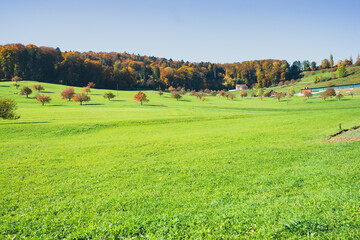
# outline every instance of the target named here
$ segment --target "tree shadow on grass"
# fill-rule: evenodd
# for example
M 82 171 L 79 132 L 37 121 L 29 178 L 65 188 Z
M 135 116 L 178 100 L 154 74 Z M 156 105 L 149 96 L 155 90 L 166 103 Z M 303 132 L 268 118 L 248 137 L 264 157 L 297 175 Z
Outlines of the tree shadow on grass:
M 49 123 L 51 122 L 40 121 L 38 122 L 0 122 L 0 125 L 5 125 L 20 124 L 34 124 L 45 123 Z
M 110 102 L 116 101 L 117 102 L 122 102 L 126 100 L 110 100 Z
M 81 104 L 85 106 L 86 105 L 103 105 L 105 104 L 97 103 L 88 103 L 84 104 Z
M 11 87 L 9 86 L 0 86 L 1 87 Z
M 178 101 L 187 102 L 192 102 L 189 100 L 182 99 L 184 100 L 180 100 Z
M 142 106 L 149 106 L 153 107 L 151 106 L 160 107 L 168 107 L 166 105 L 162 105 L 152 104 L 145 104 Z
M 39 93 L 53 93 L 55 92 L 45 91 L 43 91 L 41 92 Z

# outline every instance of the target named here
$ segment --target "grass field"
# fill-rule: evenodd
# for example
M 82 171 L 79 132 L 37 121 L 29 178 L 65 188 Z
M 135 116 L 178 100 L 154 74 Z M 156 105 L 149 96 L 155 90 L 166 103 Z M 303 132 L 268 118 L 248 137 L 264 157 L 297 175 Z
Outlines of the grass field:
M 266 239 L 270 238 L 303 239 L 360 239 L 360 142 L 343 142 L 331 143 L 324 141 L 328 136 L 337 132 L 339 123 L 346 129 L 360 124 L 360 96 L 346 97 L 342 100 L 331 99 L 326 101 L 314 97 L 305 102 L 299 97 L 292 97 L 288 102 L 265 98 L 261 101 L 257 98 L 237 98 L 233 101 L 210 96 L 204 101 L 185 95 L 182 100 L 176 101 L 167 93 L 160 97 L 153 91 L 146 91 L 150 102 L 142 106 L 132 100 L 135 92 L 121 90 L 118 97 L 110 101 L 103 99 L 104 90 L 92 90 L 90 103 L 83 105 L 60 99 L 60 92 L 65 86 L 41 83 L 45 88 L 44 92 L 52 97 L 52 102 L 44 106 L 36 102 L 33 94 L 28 98 L 14 94 L 18 91 L 8 82 L 0 82 L 0 96 L 11 97 L 17 101 L 21 118 L 15 121 L 0 120 L 0 239 L 127 239 L 132 238 L 171 239 L 202 238 L 225 239 Z M 35 83 L 23 81 L 20 85 L 32 87 Z

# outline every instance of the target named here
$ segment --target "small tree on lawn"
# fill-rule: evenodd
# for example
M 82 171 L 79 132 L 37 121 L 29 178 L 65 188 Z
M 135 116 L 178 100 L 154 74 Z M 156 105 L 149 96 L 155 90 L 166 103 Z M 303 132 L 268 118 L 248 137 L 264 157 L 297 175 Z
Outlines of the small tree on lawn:
M 204 101 L 207 99 L 204 97 L 203 97 L 199 100 Z
M 240 94 L 241 98 L 246 97 L 247 97 L 247 91 L 241 91 Z
M 326 100 L 329 96 L 324 92 L 320 94 L 319 97 L 320 98 L 324 99 L 325 102 Z
M 324 94 L 325 93 L 326 96 L 327 94 L 327 97 L 331 97 L 336 96 L 336 93 L 334 89 L 330 87 L 329 87 L 325 90 Z
M 104 94 L 104 98 L 107 98 L 109 101 L 113 98 L 115 98 L 115 95 L 111 92 L 107 92 Z
M 32 91 L 29 87 L 25 86 L 20 90 L 20 95 L 26 95 L 27 99 L 28 98 L 28 94 L 29 96 L 32 92 Z
M 156 93 L 161 97 L 163 95 L 163 91 L 161 90 L 160 90 Z
M 16 83 L 14 83 L 13 86 L 16 87 L 17 90 L 20 85 Z
M 34 84 L 33 89 L 39 92 L 42 90 L 44 90 L 44 87 L 42 85 L 38 84 L 39 85 L 35 85 Z
M 88 87 L 83 87 L 83 90 L 82 91 L 88 94 L 88 93 L 92 92 L 91 91 L 90 87 L 86 86 Z
M 221 90 L 220 92 L 219 90 L 219 96 L 221 97 L 225 97 L 226 95 L 226 94 L 225 90 Z
M 68 88 L 64 90 L 61 93 L 62 99 L 68 99 L 70 101 L 73 97 L 75 94 L 74 88 Z
M 95 83 L 91 82 L 89 82 L 87 86 L 87 87 L 92 88 L 96 87 L 95 86 Z
M 312 98 L 312 92 L 308 91 L 307 90 L 304 94 L 304 96 L 308 98 L 308 100 L 311 96 Z
M 354 91 L 350 91 L 349 94 L 351 97 L 352 95 L 352 99 L 354 95 Z
M 286 95 L 285 94 L 277 92 L 275 92 L 274 97 L 276 99 L 280 102 L 281 98 L 282 98 Z
M 40 94 L 36 96 L 36 99 L 37 101 L 42 103 L 42 105 L 43 107 L 45 103 L 49 103 L 51 100 L 50 96 L 44 95 L 40 95 Z
M 79 93 L 77 94 L 72 98 L 74 102 L 80 102 L 80 104 L 81 106 L 83 101 L 84 102 L 90 101 L 90 97 L 85 93 Z
M 17 83 L 17 82 L 22 80 L 22 78 L 18 76 L 14 76 L 11 80 L 12 81 L 16 83 Z
M 179 93 L 175 92 L 171 94 L 171 97 L 176 99 L 177 100 L 181 99 L 182 97 Z
M 336 96 L 336 99 L 337 97 L 340 101 L 342 97 L 343 99 L 344 95 L 343 94 L 339 92 Z
M 142 106 L 143 102 L 149 102 L 149 100 L 147 98 L 146 94 L 140 91 L 141 92 L 139 92 L 135 95 L 134 96 L 134 101 L 136 102 L 140 101 L 140 102 Z
M 17 109 L 16 102 L 13 100 L 9 98 L 2 97 L 1 99 L 0 97 L 0 118 L 5 119 L 15 120 L 19 118 L 21 117 L 17 115 L 16 116 L 15 110 Z

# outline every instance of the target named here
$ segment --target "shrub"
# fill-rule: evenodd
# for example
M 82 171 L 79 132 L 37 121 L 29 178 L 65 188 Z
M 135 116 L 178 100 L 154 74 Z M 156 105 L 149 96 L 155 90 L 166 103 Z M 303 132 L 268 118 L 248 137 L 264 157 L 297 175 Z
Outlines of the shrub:
M 20 90 L 20 95 L 26 95 L 27 99 L 28 98 L 28 94 L 29 96 L 32 92 L 32 91 L 29 87 L 25 86 Z
M 108 99 L 109 101 L 113 98 L 115 98 L 115 95 L 111 92 L 105 92 L 105 93 L 103 97 Z
M 263 88 L 259 88 L 257 92 L 257 96 L 262 96 L 264 91 Z
M 171 85 L 168 89 L 169 92 L 174 91 L 175 91 L 175 87 L 174 89 Z
M 156 93 L 161 97 L 163 95 L 163 91 L 161 90 L 160 90 Z
M 235 94 L 229 93 L 226 94 L 227 99 L 234 100 L 232 99 L 236 98 Z
M 204 97 L 203 97 L 199 100 L 204 101 L 207 99 Z
M 73 97 L 75 94 L 74 88 L 68 88 L 64 90 L 61 93 L 62 99 L 68 99 L 70 101 Z
M 315 76 L 314 83 L 319 83 L 321 81 L 321 77 L 319 76 Z
M 270 97 L 271 95 L 271 91 L 267 91 L 264 93 L 264 97 Z
M 320 73 L 324 73 L 325 71 L 325 69 L 321 69 L 320 72 Z
M 142 106 L 143 102 L 149 102 L 149 100 L 147 98 L 146 94 L 140 91 L 135 95 L 134 96 L 134 101 L 136 102 L 140 101 L 140 102 Z
M 186 92 L 184 88 L 182 88 L 179 93 L 179 94 L 184 95 L 186 94 Z
M 316 73 L 313 71 L 312 70 L 310 74 L 313 75 Z
M 293 96 L 295 93 L 294 87 L 292 86 L 291 86 L 288 91 L 288 94 L 291 96 Z
M 44 88 L 42 85 L 38 84 L 39 85 L 35 85 L 34 84 L 33 89 L 40 92 L 40 91 L 45 89 Z
M 240 94 L 241 98 L 246 97 L 247 97 L 247 91 L 241 91 Z
M 288 85 L 292 82 L 289 81 L 286 81 L 285 80 L 284 85 Z
M 36 99 L 37 101 L 42 103 L 42 105 L 43 107 L 45 103 L 49 103 L 51 100 L 50 96 L 44 95 L 40 95 L 40 94 L 36 96 Z
M 90 101 L 90 97 L 85 93 L 79 93 L 77 94 L 72 98 L 74 102 L 80 102 L 80 104 L 81 106 L 83 101 L 84 102 Z
M 336 95 L 336 99 L 337 97 L 340 101 L 342 97 L 343 99 L 344 95 L 341 93 L 339 93 Z
M 16 102 L 13 100 L 9 98 L 2 97 L 1 99 L 0 97 L 0 118 L 5 119 L 15 120 L 20 118 L 20 116 L 16 115 L 15 110 L 17 109 Z
M 177 100 L 181 99 L 182 97 L 179 93 L 175 92 L 171 94 L 171 97 L 176 99 Z

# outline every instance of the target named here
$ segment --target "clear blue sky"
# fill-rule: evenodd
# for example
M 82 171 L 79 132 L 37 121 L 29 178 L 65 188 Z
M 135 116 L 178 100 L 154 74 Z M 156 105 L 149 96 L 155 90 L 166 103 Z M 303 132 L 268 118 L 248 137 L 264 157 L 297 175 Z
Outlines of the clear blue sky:
M 335 61 L 353 56 L 354 61 L 360 52 L 360 0 L 309 0 L 295 1 L 285 0 L 180 0 L 104 0 L 100 1 L 88 0 L 45 0 L 0 0 L 0 44 L 13 43 L 34 44 L 40 46 L 60 47 L 62 51 L 70 50 L 85 51 L 111 51 L 132 53 L 190 61 L 208 61 L 221 63 L 270 58 L 287 60 L 291 63 L 295 60 L 313 60 L 318 62 L 333 53 Z

